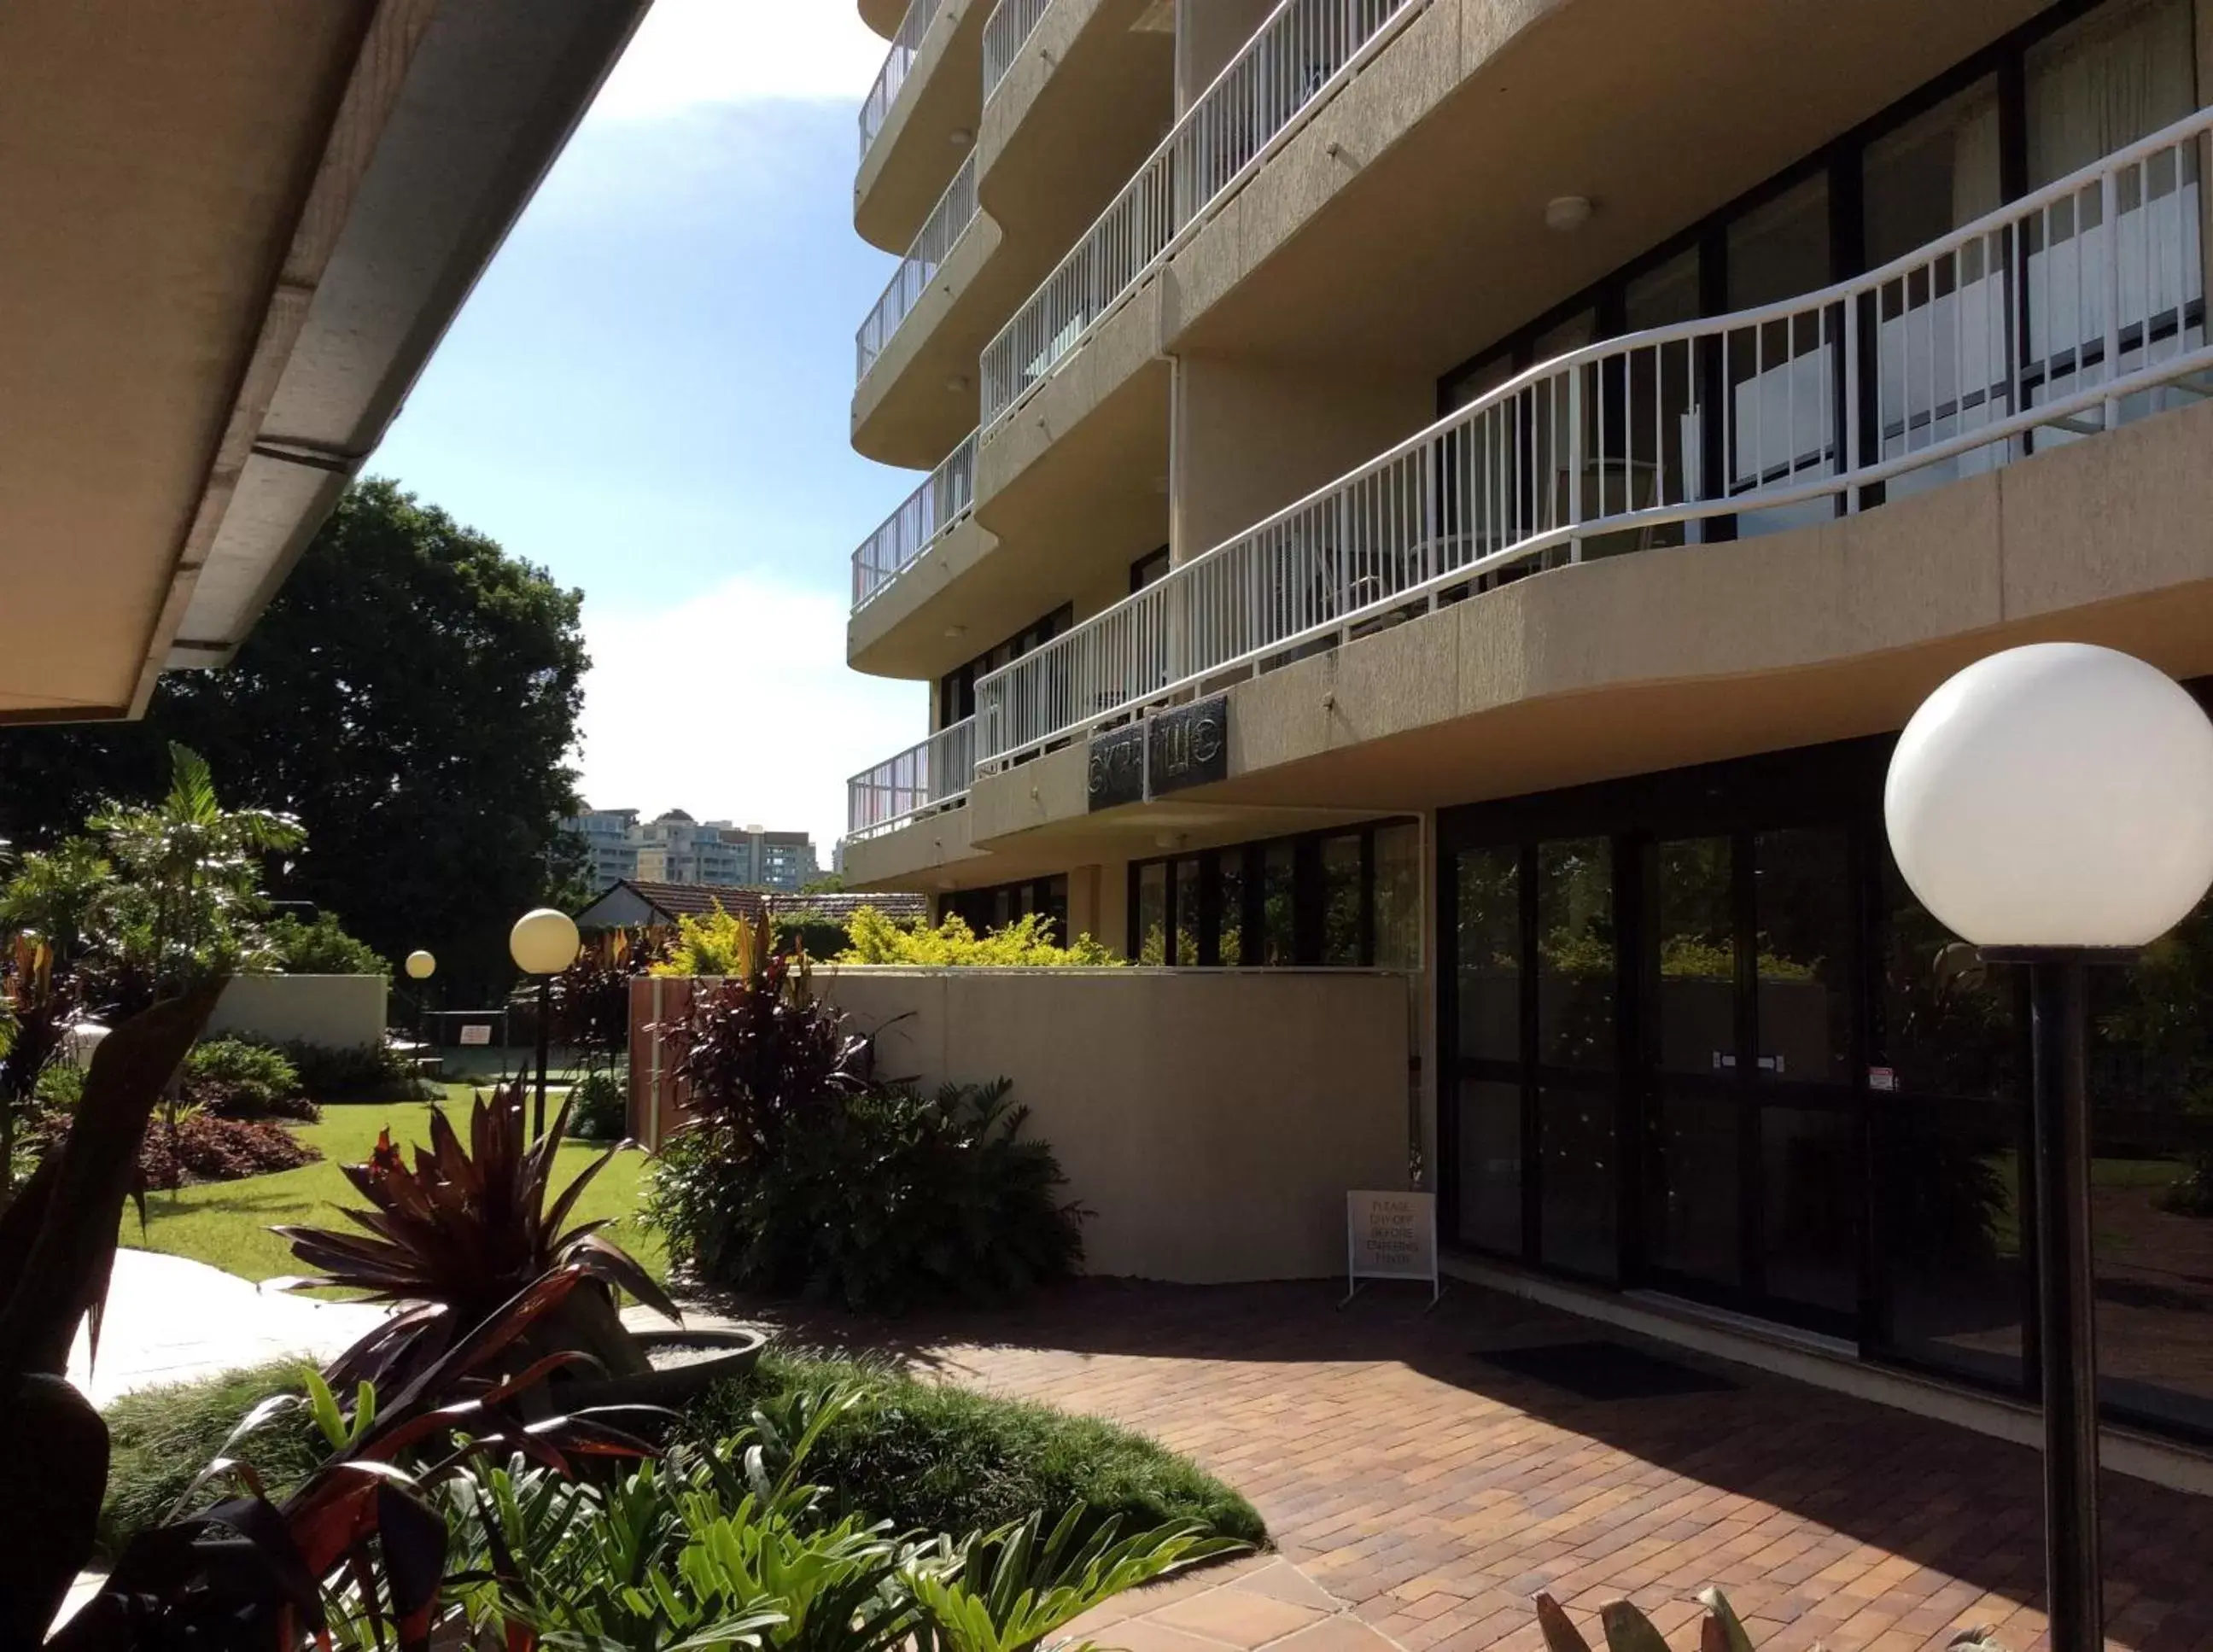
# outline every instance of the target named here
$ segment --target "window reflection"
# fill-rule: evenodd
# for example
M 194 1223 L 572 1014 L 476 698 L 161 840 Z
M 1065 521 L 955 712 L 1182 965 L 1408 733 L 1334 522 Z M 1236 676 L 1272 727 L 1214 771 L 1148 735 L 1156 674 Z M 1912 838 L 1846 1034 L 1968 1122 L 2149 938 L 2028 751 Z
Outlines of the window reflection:
M 1355 966 L 1362 963 L 1361 930 L 1361 838 L 1356 833 L 1326 838 L 1320 847 L 1323 886 L 1323 936 L 1321 963 L 1329 966 Z
M 1512 845 L 1463 850 L 1455 857 L 1458 1054 L 1462 1058 L 1517 1062 L 1521 1057 L 1520 999 L 1521 977 L 1519 850 Z
M 1544 842 L 1538 850 L 1539 1015 L 1539 1062 L 1568 1067 L 1600 1070 L 1614 1065 L 1616 967 L 1611 843 L 1602 837 Z
M 1411 971 L 1422 965 L 1422 832 L 1418 825 L 1408 823 L 1378 828 L 1374 834 L 1374 964 L 1379 967 Z

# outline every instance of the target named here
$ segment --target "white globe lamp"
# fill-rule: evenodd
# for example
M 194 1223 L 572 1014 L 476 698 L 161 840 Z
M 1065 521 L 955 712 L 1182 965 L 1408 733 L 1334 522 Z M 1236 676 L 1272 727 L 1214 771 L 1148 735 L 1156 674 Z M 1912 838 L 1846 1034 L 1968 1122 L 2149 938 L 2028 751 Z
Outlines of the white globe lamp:
M 1900 872 L 1930 912 L 1966 940 L 1986 948 L 2137 948 L 2155 939 L 2186 917 L 2213 882 L 2213 723 L 2177 683 L 2144 661 L 2109 649 L 2079 643 L 2039 643 L 1994 654 L 1954 675 L 1927 698 L 1905 727 L 1891 762 L 1885 792 L 1885 819 Z
M 510 932 L 510 954 L 515 963 L 524 973 L 543 977 L 559 973 L 574 961 L 580 946 L 579 931 L 571 917 L 555 908 L 540 908 L 531 911 L 517 920 Z
M 434 955 L 427 950 L 418 949 L 411 953 L 405 960 L 405 972 L 410 978 L 419 982 L 429 979 L 436 971 L 436 960 Z
M 2184 918 L 2213 883 L 2213 722 L 2177 683 L 2143 661 L 2104 647 L 2058 642 L 2020 647 L 1989 656 L 1948 679 L 1920 706 L 1901 734 L 1887 776 L 1883 810 L 1893 852 L 1905 881 L 1929 911 L 1993 960 L 2027 966 L 2032 1010 L 2032 1107 L 2039 1356 L 2044 1407 L 2047 1595 L 2052 1652 L 2100 1652 L 2104 1645 L 2096 1500 L 2098 1420 L 2086 1065 L 2088 964 L 2125 961 Z
M 536 1033 L 536 1074 L 533 1131 L 533 1140 L 545 1135 L 552 979 L 574 962 L 580 947 L 580 936 L 573 919 L 556 908 L 540 908 L 531 911 L 516 921 L 510 932 L 510 955 L 520 970 L 537 978 Z

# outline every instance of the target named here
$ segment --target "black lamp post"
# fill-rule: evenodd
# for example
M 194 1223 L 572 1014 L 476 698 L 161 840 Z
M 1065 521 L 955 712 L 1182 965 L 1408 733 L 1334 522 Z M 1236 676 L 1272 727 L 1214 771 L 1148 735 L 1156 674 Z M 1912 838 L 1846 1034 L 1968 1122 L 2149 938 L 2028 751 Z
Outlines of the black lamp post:
M 540 908 L 528 912 L 517 921 L 510 933 L 510 954 L 519 969 L 537 979 L 535 1094 L 532 1135 L 533 1141 L 545 1134 L 547 1071 L 549 1058 L 552 979 L 572 964 L 577 954 L 581 940 L 576 924 L 565 913 L 552 908 Z
M 1910 720 L 1892 760 L 1884 796 L 1887 832 L 1901 872 L 1925 907 L 1992 961 L 2027 965 L 2032 1005 L 2032 1107 L 2039 1367 L 2043 1407 L 2047 1597 L 2052 1652 L 2101 1652 L 2103 1643 L 2097 1495 L 2099 1444 L 2086 1058 L 2088 969 L 2126 962 L 2186 915 L 2213 882 L 2213 727 L 2190 696 L 2154 667 L 2114 650 L 2070 643 L 2009 649 L 1975 663 L 1939 687 Z

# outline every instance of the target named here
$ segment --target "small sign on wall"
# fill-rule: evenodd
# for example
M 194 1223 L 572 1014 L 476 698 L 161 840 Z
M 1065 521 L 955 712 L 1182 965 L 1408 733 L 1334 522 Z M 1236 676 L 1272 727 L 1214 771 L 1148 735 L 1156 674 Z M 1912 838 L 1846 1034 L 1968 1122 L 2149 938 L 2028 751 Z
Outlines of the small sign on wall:
M 488 1046 L 491 1043 L 492 1028 L 490 1024 L 465 1024 L 460 1028 L 459 1043 L 464 1046 Z
M 1348 1302 L 1363 1278 L 1427 1281 L 1432 1287 L 1432 1306 L 1441 1294 L 1434 1194 L 1417 1192 L 1351 1191 L 1347 1193 Z

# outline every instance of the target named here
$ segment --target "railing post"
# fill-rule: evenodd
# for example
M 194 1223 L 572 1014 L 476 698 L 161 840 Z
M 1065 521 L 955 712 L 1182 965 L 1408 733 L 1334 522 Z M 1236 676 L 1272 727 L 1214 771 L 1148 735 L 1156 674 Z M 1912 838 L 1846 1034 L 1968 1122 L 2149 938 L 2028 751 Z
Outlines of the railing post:
M 1857 478 L 1863 461 L 1861 448 L 1864 411 L 1862 405 L 1859 317 L 1862 301 L 1857 295 L 1849 295 L 1842 301 L 1844 311 L 1843 337 L 1844 358 L 1842 451 L 1845 472 L 1845 514 L 1857 514 L 1862 506 Z M 1954 386 L 1954 399 L 1964 400 L 1964 382 Z
M 2104 297 L 2104 383 L 2111 387 L 2119 377 L 2119 221 L 2117 168 L 2109 166 L 2100 179 L 2101 220 L 2105 246 Z M 2102 407 L 2103 427 L 2110 432 L 2120 423 L 2120 399 L 2110 394 Z M 2150 268 L 2148 200 L 2144 204 L 2147 221 L 2146 269 Z M 2144 326 L 2145 353 L 2149 361 L 2149 320 L 2147 314 Z
M 1582 521 L 1583 424 L 1583 366 L 1579 363 L 1569 370 L 1568 395 L 1568 525 L 1570 528 L 1570 561 L 1581 562 L 1582 556 L 1582 539 L 1579 530 Z

